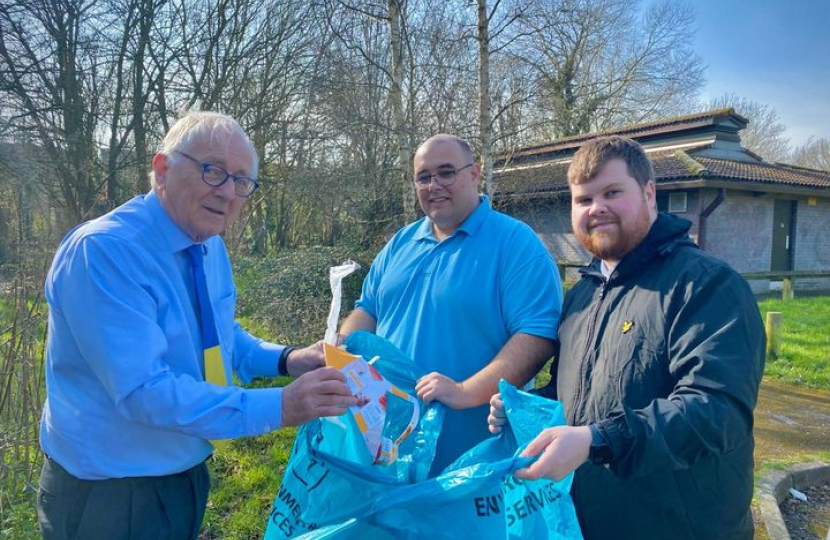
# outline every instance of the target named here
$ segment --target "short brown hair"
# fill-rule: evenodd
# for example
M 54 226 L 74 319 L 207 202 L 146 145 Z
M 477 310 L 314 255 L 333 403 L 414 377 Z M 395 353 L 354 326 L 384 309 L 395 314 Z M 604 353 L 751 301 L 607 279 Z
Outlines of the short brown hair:
M 567 178 L 569 185 L 589 183 L 597 175 L 608 162 L 614 159 L 621 159 L 626 163 L 629 174 L 643 187 L 650 181 L 654 181 L 655 175 L 651 162 L 647 157 L 642 146 L 634 140 L 618 136 L 608 136 L 593 139 L 582 145 L 575 155 L 568 171 Z

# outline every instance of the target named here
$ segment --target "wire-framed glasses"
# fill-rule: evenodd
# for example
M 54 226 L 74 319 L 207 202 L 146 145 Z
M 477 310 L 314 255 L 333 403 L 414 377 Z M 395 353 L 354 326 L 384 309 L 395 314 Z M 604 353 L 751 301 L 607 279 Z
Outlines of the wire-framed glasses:
M 215 187 L 219 187 L 229 180 L 233 180 L 235 194 L 239 197 L 244 198 L 248 198 L 258 189 L 259 185 L 254 179 L 248 177 L 232 175 L 222 167 L 211 163 L 203 162 L 181 151 L 175 150 L 174 153 L 178 154 L 199 165 L 202 171 L 202 179 L 205 184 Z
M 441 166 L 433 175 L 427 172 L 423 172 L 419 174 L 413 179 L 417 189 L 428 189 L 433 179 L 434 179 L 439 186 L 446 187 L 450 186 L 455 182 L 457 174 L 465 169 L 471 167 L 474 163 L 470 163 L 458 169 L 450 166 Z

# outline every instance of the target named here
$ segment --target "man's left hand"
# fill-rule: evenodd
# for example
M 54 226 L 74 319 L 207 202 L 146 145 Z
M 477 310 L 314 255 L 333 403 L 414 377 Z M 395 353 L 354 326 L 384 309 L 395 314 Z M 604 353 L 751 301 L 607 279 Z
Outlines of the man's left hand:
M 469 397 L 465 392 L 463 383 L 458 383 L 452 379 L 437 372 L 433 372 L 424 376 L 417 381 L 415 388 L 418 396 L 427 405 L 433 401 L 438 401 L 453 409 L 463 409 L 471 407 Z
M 295 349 L 290 352 L 286 360 L 286 367 L 289 375 L 296 378 L 306 373 L 325 366 L 325 361 L 323 345 L 323 341 L 321 340 L 316 343 L 308 347 Z

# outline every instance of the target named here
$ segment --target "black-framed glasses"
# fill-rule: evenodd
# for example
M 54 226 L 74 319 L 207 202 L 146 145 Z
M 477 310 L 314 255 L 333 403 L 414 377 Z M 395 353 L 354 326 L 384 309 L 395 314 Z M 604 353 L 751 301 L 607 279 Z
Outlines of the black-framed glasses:
M 442 166 L 433 174 L 423 172 L 417 175 L 414 179 L 415 184 L 417 189 L 428 189 L 428 188 L 434 178 L 439 186 L 447 187 L 453 184 L 456 179 L 457 174 L 465 169 L 470 167 L 475 163 L 470 163 L 458 169 L 450 166 Z
M 202 171 L 202 179 L 204 183 L 213 187 L 220 187 L 230 179 L 233 181 L 235 194 L 239 197 L 244 198 L 248 198 L 258 189 L 259 185 L 254 179 L 248 177 L 232 175 L 222 167 L 211 163 L 203 162 L 181 151 L 175 150 L 174 153 L 178 154 L 199 165 Z

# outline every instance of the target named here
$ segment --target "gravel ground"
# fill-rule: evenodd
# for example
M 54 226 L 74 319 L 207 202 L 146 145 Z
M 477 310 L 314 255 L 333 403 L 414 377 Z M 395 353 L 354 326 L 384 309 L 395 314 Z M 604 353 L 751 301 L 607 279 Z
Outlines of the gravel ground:
M 820 485 L 801 490 L 808 498 L 807 502 L 803 502 L 791 496 L 783 501 L 780 506 L 783 516 L 792 540 L 830 540 L 830 485 Z

